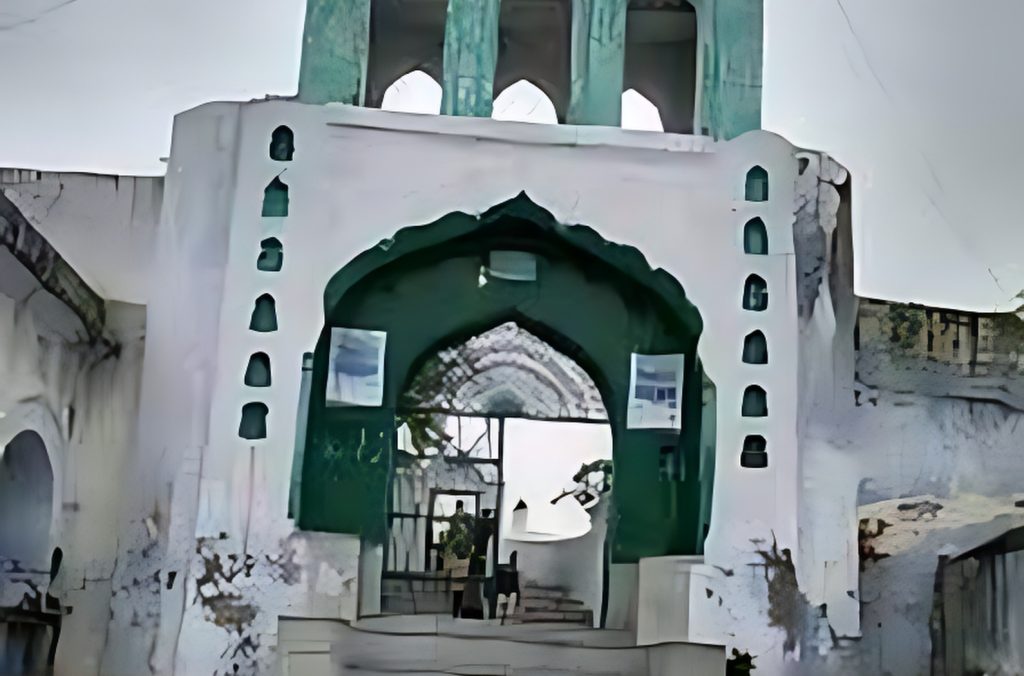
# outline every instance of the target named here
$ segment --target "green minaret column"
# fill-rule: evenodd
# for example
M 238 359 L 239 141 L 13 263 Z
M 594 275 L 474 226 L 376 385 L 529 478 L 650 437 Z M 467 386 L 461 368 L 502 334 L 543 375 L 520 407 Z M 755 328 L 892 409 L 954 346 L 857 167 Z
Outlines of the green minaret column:
M 574 124 L 586 124 L 618 126 L 621 120 L 621 98 L 623 87 L 626 21 L 628 0 L 573 0 L 572 19 L 571 92 L 567 122 Z
M 701 23 L 703 60 L 702 127 L 715 138 L 731 139 L 745 132 L 761 128 L 762 71 L 763 55 L 763 0 L 703 0 L 694 3 Z
M 448 115 L 488 117 L 492 114 L 493 85 L 498 53 L 498 32 L 500 9 L 500 0 L 449 0 L 445 25 L 443 91 L 441 113 Z
M 297 100 L 307 103 L 321 104 L 335 101 L 362 106 L 364 99 L 369 42 L 370 0 L 307 0 Z

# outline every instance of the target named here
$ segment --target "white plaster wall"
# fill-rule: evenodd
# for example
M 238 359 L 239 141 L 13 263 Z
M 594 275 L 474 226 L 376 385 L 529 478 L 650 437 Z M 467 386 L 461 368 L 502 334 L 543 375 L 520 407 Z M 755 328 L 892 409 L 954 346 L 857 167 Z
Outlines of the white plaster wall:
M 96 292 L 106 299 L 144 305 L 149 296 L 150 273 L 163 193 L 163 178 L 32 171 L 4 168 L 0 173 L 0 188 L 25 216 Z
M 56 476 L 52 537 L 65 551 L 62 599 L 76 608 L 64 626 L 57 662 L 64 673 L 198 673 L 272 665 L 278 616 L 351 618 L 355 615 L 359 545 L 356 537 L 297 532 L 286 517 L 302 353 L 312 349 L 323 322 L 322 293 L 329 277 L 360 252 L 407 225 L 426 223 L 454 210 L 481 211 L 524 190 L 561 221 L 586 223 L 610 241 L 632 244 L 679 279 L 705 320 L 700 356 L 718 391 L 717 459 L 714 511 L 705 560 L 713 574 L 690 592 L 690 630 L 755 654 L 759 673 L 926 673 L 929 644 L 926 626 L 937 555 L 964 551 L 1020 522 L 1020 412 L 996 403 L 969 401 L 972 381 L 941 391 L 906 378 L 877 394 L 877 405 L 854 405 L 852 261 L 823 254 L 826 270 L 839 269 L 840 285 L 821 284 L 814 306 L 798 317 L 797 297 L 804 280 L 794 269 L 794 189 L 810 207 L 797 215 L 798 239 L 827 221 L 831 196 L 820 180 L 838 180 L 836 172 L 811 157 L 814 175 L 797 177 L 793 147 L 762 131 L 719 145 L 704 138 L 416 116 L 280 102 L 211 104 L 178 116 L 160 229 L 150 229 L 138 188 L 117 187 L 115 180 L 69 175 L 62 194 L 52 175 L 4 180 L 3 190 L 86 276 L 98 270 L 96 287 L 117 297 L 148 299 L 144 378 L 138 396 L 142 325 L 131 308 L 112 309 L 109 329 L 123 347 L 117 359 L 65 341 L 22 292 L 0 303 L 1 442 L 23 429 L 36 429 L 46 442 Z M 268 439 L 252 444 L 236 437 L 241 404 L 258 400 L 270 406 Z M 876 538 L 878 551 L 891 555 L 859 572 L 858 531 L 861 518 L 899 524 Z M 291 214 L 283 220 L 260 217 L 263 188 L 280 170 L 291 189 Z M 276 297 L 280 330 L 268 335 L 247 331 L 252 302 L 264 291 Z M 770 202 L 753 205 L 742 200 L 743 174 L 755 162 L 767 167 L 772 180 Z M 272 357 L 273 387 L 249 391 L 241 382 L 247 358 L 258 349 Z M 751 314 L 740 309 L 743 280 L 753 271 L 769 280 L 769 311 Z M 295 161 L 277 164 L 266 157 L 270 131 L 283 122 L 296 130 Z M 742 254 L 742 225 L 755 214 L 769 227 L 770 257 Z M 738 414 L 743 387 L 754 382 L 768 389 L 769 418 L 743 421 Z M 768 439 L 769 469 L 739 468 L 742 437 L 751 432 Z M 284 242 L 285 264 L 280 274 L 255 270 L 260 240 L 272 234 Z M 756 327 L 768 336 L 769 365 L 741 364 L 742 338 Z M 900 504 L 925 501 L 944 505 L 934 518 L 899 509 Z M 77 432 L 69 439 L 62 419 L 69 402 L 76 402 Z M 6 584 L 3 599 L 23 592 Z
M 108 633 L 117 639 L 107 642 L 102 669 L 107 674 L 169 673 L 173 668 L 173 657 L 185 595 L 184 579 L 173 586 L 140 584 L 138 580 L 154 580 L 173 571 L 184 578 L 190 554 L 195 550 L 194 528 L 198 480 L 208 425 L 211 373 L 215 367 L 217 324 L 227 242 L 227 216 L 235 165 L 232 148 L 237 128 L 237 105 L 225 104 L 206 107 L 202 114 L 177 122 L 181 140 L 173 151 L 168 170 L 176 177 L 165 196 L 152 278 L 159 281 L 147 305 L 147 334 L 136 453 L 128 461 L 118 517 L 118 560 L 113 585 L 120 590 L 111 600 Z M 188 162 L 189 172 L 185 173 L 181 164 Z M 189 162 L 199 156 L 203 162 Z
M 46 559 L 26 565 L 29 574 L 15 573 L 5 560 L 0 567 L 0 606 L 14 606 L 26 595 L 34 596 L 30 583 L 42 592 L 48 591 L 73 611 L 64 617 L 56 659 L 57 673 L 99 674 L 112 592 L 111 581 L 117 550 L 117 489 L 122 483 L 122 470 L 133 446 L 143 347 L 144 315 L 142 307 L 116 303 L 108 304 L 107 342 L 95 345 L 71 342 L 42 329 L 47 318 L 38 316 L 27 300 L 18 302 L 0 293 L 0 412 L 0 449 L 21 431 L 34 430 L 44 440 L 54 477 L 53 508 Z M 64 553 L 61 571 L 53 585 L 49 584 L 49 554 L 58 545 Z M 69 410 L 74 409 L 72 425 Z
M 186 223 L 174 210 L 189 205 L 197 222 L 209 221 L 218 239 L 213 249 L 196 248 L 195 256 L 211 258 L 210 275 L 226 255 L 223 295 L 213 285 L 203 293 L 201 322 L 192 317 L 186 326 L 157 325 L 151 304 L 151 326 L 180 352 L 200 322 L 211 341 L 195 346 L 191 360 L 203 364 L 194 377 L 213 380 L 187 395 L 194 411 L 204 411 L 203 397 L 210 396 L 208 446 L 203 447 L 198 501 L 203 513 L 199 537 L 226 533 L 225 551 L 274 551 L 294 533 L 286 512 L 302 353 L 312 349 L 323 323 L 322 296 L 328 279 L 356 255 L 405 226 L 426 223 L 457 209 L 476 214 L 523 191 L 563 222 L 589 224 L 608 240 L 637 246 L 651 262 L 676 276 L 701 312 L 706 328 L 698 351 L 718 391 L 718 450 L 713 525 L 707 544 L 707 560 L 732 568 L 738 558 L 753 557 L 751 538 L 776 539 L 796 551 L 796 315 L 791 222 L 796 165 L 793 147 L 772 134 L 756 132 L 722 145 L 700 137 L 659 135 L 598 128 L 544 127 L 482 120 L 414 116 L 343 107 L 318 107 L 276 101 L 240 105 L 237 131 L 213 143 L 214 115 L 227 114 L 225 104 L 213 104 L 179 115 L 168 178 L 163 235 Z M 232 664 L 217 657 L 227 636 L 202 628 L 207 619 L 189 596 L 178 652 L 177 668 L 208 669 Z M 267 580 L 258 591 L 264 615 L 309 613 L 314 605 L 297 590 L 279 595 Z M 240 408 L 247 401 L 264 401 L 269 407 L 267 439 L 252 443 L 237 437 Z M 260 214 L 264 186 L 279 173 L 290 188 L 289 217 L 265 220 Z M 271 387 L 248 392 L 241 379 L 249 355 L 258 349 L 269 353 L 275 378 Z M 761 216 L 769 230 L 771 256 L 755 257 L 742 254 L 742 226 L 753 215 Z M 739 468 L 739 453 L 745 433 L 761 433 L 768 439 L 770 464 L 766 471 Z M 247 330 L 254 300 L 264 292 L 276 298 L 280 330 L 271 334 Z M 766 313 L 744 312 L 740 306 L 744 280 L 752 272 L 768 280 L 770 301 Z M 743 200 L 745 172 L 756 163 L 768 168 L 772 199 L 750 205 Z M 770 363 L 764 367 L 740 364 L 743 336 L 758 327 L 768 336 Z M 295 159 L 288 163 L 271 162 L 267 152 L 271 130 L 283 122 L 295 131 Z M 254 267 L 261 239 L 273 235 L 283 241 L 285 264 L 280 273 L 262 273 Z M 742 420 L 739 414 L 743 389 L 757 383 L 768 390 L 769 418 Z M 764 593 L 732 600 L 734 614 L 755 616 L 764 603 Z M 264 659 L 276 628 L 276 616 L 256 620 L 265 636 L 254 659 Z M 179 278 L 193 263 L 164 260 L 166 278 Z M 214 328 L 209 315 L 220 298 L 219 317 Z M 230 245 L 223 249 L 223 228 L 230 229 Z

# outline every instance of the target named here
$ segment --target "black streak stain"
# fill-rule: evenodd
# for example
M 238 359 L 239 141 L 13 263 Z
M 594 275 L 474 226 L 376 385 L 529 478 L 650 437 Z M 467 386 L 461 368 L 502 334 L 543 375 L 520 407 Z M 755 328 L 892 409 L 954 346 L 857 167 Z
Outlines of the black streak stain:
M 774 533 L 770 550 L 757 550 L 763 562 L 750 565 L 764 568 L 764 575 L 768 587 L 769 615 L 769 624 L 785 631 L 784 651 L 789 654 L 795 650 L 807 626 L 809 603 L 799 588 L 791 552 L 788 548 L 779 549 Z
M 900 516 L 901 519 L 908 520 L 918 520 L 926 516 L 932 518 L 936 518 L 939 510 L 943 509 L 943 505 L 930 501 L 923 501 L 912 503 L 902 503 L 897 506 L 897 510 L 906 514 Z
M 876 524 L 874 530 L 870 526 L 871 519 L 861 519 L 859 523 L 858 536 L 860 570 L 863 572 L 868 561 L 874 562 L 891 555 L 887 553 L 877 551 L 875 544 L 875 538 L 881 535 L 890 524 L 881 519 L 874 520 Z

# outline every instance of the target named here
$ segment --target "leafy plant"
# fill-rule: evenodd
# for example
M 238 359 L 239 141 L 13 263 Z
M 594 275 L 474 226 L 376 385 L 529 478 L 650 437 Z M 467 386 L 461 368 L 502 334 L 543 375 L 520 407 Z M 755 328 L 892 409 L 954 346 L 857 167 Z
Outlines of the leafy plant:
M 925 315 L 924 310 L 906 305 L 893 303 L 888 305 L 888 319 L 891 329 L 890 341 L 903 349 L 911 349 L 918 344 L 921 332 L 925 324 Z
M 448 530 L 442 532 L 440 536 L 441 551 L 443 556 L 459 559 L 465 559 L 469 557 L 473 549 L 472 535 L 474 518 L 470 515 L 463 512 L 452 516 L 449 522 L 450 526 Z

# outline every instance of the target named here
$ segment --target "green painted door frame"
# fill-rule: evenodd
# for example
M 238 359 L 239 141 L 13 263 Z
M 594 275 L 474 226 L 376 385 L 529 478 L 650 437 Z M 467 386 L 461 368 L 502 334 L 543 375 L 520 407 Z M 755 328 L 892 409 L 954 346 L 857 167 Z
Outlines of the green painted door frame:
M 330 280 L 325 292 L 325 326 L 315 349 L 298 524 L 302 529 L 361 534 L 371 541 L 382 542 L 385 536 L 387 488 L 391 469 L 396 410 L 403 392 L 424 362 L 439 351 L 504 322 L 513 321 L 581 364 L 600 388 L 612 427 L 614 472 L 610 529 L 612 561 L 633 562 L 644 556 L 701 553 L 710 511 L 713 458 L 702 458 L 701 437 L 703 375 L 695 352 L 703 321 L 677 281 L 663 270 L 652 270 L 638 250 L 608 242 L 587 226 L 564 226 L 523 194 L 478 216 L 454 212 L 429 225 L 407 228 L 353 259 Z M 327 407 L 325 400 L 332 326 L 387 331 L 384 400 L 382 407 Z M 630 375 L 630 354 L 685 354 L 686 369 L 681 400 L 682 431 L 629 429 L 625 425 Z M 538 256 L 538 278 L 534 283 L 490 279 L 481 285 L 482 266 L 491 250 L 526 250 Z M 667 448 L 683 459 L 681 476 L 666 480 L 658 465 Z

